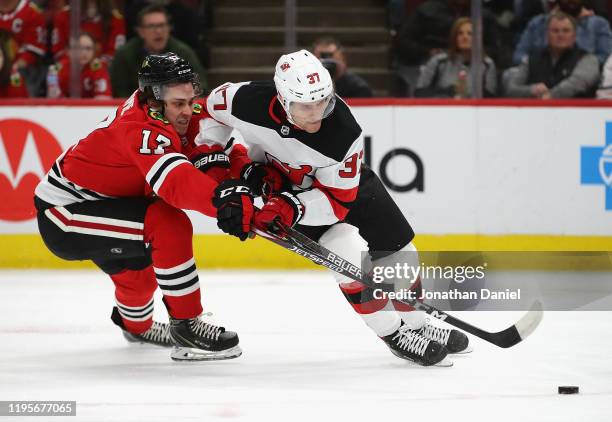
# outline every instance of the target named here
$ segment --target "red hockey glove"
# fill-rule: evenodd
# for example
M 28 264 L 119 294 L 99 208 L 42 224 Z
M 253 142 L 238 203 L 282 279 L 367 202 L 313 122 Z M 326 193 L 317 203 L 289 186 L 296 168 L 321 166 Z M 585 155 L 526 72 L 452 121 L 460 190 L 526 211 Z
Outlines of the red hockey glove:
M 213 204 L 217 209 L 217 226 L 224 232 L 237 237 L 242 241 L 246 240 L 249 236 L 251 219 L 254 213 L 253 198 L 250 192 L 250 188 L 242 181 L 233 179 L 222 181 L 215 190 L 215 195 L 213 199 Z
M 274 194 L 290 188 L 290 184 L 283 174 L 271 165 L 266 165 L 262 163 L 252 162 L 246 165 L 241 172 L 241 178 L 246 181 L 255 196 L 263 196 L 265 201 Z
M 288 226 L 292 226 L 298 223 L 304 215 L 304 206 L 298 198 L 290 192 L 286 191 L 272 196 L 264 206 L 258 211 L 256 211 L 253 220 L 255 226 L 264 230 L 268 230 L 271 223 L 278 219 L 284 224 Z
M 195 167 L 214 179 L 219 182 L 229 176 L 230 160 L 223 150 L 222 146 L 215 146 L 201 145 L 194 149 L 189 155 L 189 159 Z

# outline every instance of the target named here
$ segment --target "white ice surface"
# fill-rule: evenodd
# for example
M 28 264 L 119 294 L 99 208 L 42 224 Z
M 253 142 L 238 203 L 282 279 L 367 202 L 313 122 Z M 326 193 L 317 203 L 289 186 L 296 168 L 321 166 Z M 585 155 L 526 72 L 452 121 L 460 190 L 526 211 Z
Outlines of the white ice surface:
M 510 349 L 503 350 L 472 337 L 474 354 L 454 357 L 453 368 L 420 368 L 394 357 L 350 309 L 330 275 L 322 272 L 296 273 L 201 272 L 205 310 L 213 311 L 218 322 L 239 333 L 244 354 L 241 358 L 221 362 L 179 363 L 170 360 L 168 349 L 127 344 L 109 318 L 113 300 L 113 284 L 101 272 L 0 271 L 0 400 L 77 400 L 77 417 L 0 417 L 4 421 L 221 421 L 431 421 L 612 421 L 612 312 L 548 312 L 532 337 Z M 460 313 L 463 319 L 493 331 L 513 324 L 522 314 L 514 312 Z M 557 385 L 580 385 L 579 396 L 558 396 Z M 166 320 L 164 307 L 156 297 L 156 319 Z

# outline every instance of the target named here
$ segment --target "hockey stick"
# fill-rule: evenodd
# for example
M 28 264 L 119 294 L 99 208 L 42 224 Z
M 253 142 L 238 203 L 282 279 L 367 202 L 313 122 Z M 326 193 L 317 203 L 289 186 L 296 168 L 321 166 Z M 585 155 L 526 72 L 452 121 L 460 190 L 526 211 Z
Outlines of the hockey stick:
M 381 289 L 384 285 L 374 282 L 370 276 L 362 272 L 361 268 L 354 265 L 293 228 L 285 226 L 276 221 L 272 230 L 265 231 L 255 228 L 253 232 L 280 246 L 306 258 L 319 265 L 324 266 L 331 270 L 356 280 L 373 289 Z M 534 302 L 530 310 L 515 324 L 499 332 L 489 332 L 474 326 L 430 305 L 416 300 L 402 299 L 394 299 L 411 306 L 449 324 L 502 348 L 509 348 L 519 343 L 532 334 L 542 320 L 543 315 L 542 304 L 538 301 Z

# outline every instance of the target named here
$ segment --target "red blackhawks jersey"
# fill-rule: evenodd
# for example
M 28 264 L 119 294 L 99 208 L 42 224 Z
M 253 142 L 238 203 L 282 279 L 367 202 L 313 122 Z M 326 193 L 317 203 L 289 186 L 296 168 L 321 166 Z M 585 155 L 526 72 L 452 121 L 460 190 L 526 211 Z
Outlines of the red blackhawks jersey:
M 22 59 L 28 64 L 34 64 L 38 58 L 43 56 L 45 52 L 46 38 L 46 33 L 45 20 L 43 15 L 36 5 L 27 0 L 21 0 L 13 11 L 8 13 L 0 13 L 0 29 L 8 32 L 13 36 L 18 46 L 18 51 L 14 61 Z
M 316 226 L 333 224 L 344 219 L 348 212 L 350 204 L 357 196 L 363 152 L 363 138 L 362 131 L 347 105 L 339 97 L 331 115 L 322 121 L 321 129 L 316 133 L 308 133 L 294 126 L 287 121 L 284 111 L 276 96 L 276 90 L 273 81 L 228 83 L 214 90 L 207 99 L 206 108 L 212 119 L 206 119 L 200 122 L 200 132 L 194 143 L 208 145 L 223 142 L 223 127 L 237 129 L 247 145 L 249 158 L 257 162 L 264 162 L 273 165 L 290 179 L 305 209 L 304 217 L 300 220 L 300 224 Z
M 84 66 L 81 71 L 81 98 L 108 98 L 112 97 L 110 77 L 107 64 L 95 57 L 91 62 Z M 62 96 L 69 96 L 70 88 L 70 68 L 71 62 L 68 54 L 59 59 L 57 64 L 58 72 L 58 77 Z
M 139 197 L 157 195 L 174 207 L 198 211 L 209 216 L 216 216 L 216 211 L 211 202 L 217 182 L 193 166 L 187 157 L 197 150 L 185 139 L 181 139 L 170 123 L 159 113 L 140 103 L 136 92 L 112 114 L 103 121 L 87 136 L 72 146 L 59 157 L 43 180 L 37 186 L 35 193 L 40 199 L 57 206 L 64 206 L 71 203 L 114 198 Z M 198 121 L 205 115 L 201 104 L 195 103 L 194 114 L 190 127 L 198 127 Z
M 98 15 L 90 19 L 85 18 L 81 22 L 81 31 L 89 33 L 97 42 L 101 44 L 101 54 L 110 57 L 114 56 L 116 50 L 124 44 L 126 39 L 125 21 L 119 10 L 113 9 L 110 18 L 108 28 L 106 33 L 101 15 Z M 56 58 L 64 54 L 68 47 L 70 34 L 70 6 L 65 6 L 62 10 L 57 13 L 53 19 L 53 28 L 51 36 L 51 46 L 52 52 Z

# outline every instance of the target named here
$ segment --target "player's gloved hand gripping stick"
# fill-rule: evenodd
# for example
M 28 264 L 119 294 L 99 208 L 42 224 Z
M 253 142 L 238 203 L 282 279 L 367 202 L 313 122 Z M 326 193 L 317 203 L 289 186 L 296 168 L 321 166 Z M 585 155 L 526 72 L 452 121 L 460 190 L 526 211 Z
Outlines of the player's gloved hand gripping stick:
M 376 289 L 386 289 L 384 284 L 374 282 L 370 276 L 366 274 L 358 267 L 322 246 L 293 228 L 286 225 L 276 220 L 265 230 L 253 226 L 252 231 L 284 248 L 296 253 L 308 259 L 317 264 L 361 282 L 367 286 Z M 519 343 L 532 334 L 542 320 L 543 315 L 542 304 L 538 301 L 534 302 L 529 311 L 515 324 L 499 332 L 489 332 L 474 326 L 428 304 L 415 300 L 404 299 L 400 301 L 458 328 L 502 348 L 509 348 Z

